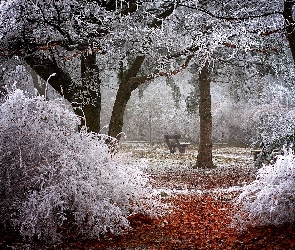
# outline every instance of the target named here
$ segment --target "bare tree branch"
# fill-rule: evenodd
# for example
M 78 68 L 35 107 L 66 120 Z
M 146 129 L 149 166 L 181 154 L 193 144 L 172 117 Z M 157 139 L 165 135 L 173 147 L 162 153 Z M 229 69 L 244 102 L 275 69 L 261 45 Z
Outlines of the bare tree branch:
M 179 4 L 179 6 L 185 7 L 191 9 L 197 10 L 206 14 L 214 18 L 229 21 L 239 21 L 252 19 L 257 18 L 265 17 L 273 15 L 283 15 L 283 12 L 281 11 L 274 11 L 257 15 L 250 15 L 237 17 L 235 16 L 223 16 L 217 15 L 213 13 L 206 9 L 199 6 L 192 6 L 184 4 Z
M 191 55 L 188 55 L 185 61 L 179 68 L 169 72 L 163 72 L 165 71 L 159 72 L 155 72 L 147 76 L 138 77 L 134 77 L 130 78 L 130 81 L 133 83 L 137 83 L 135 84 L 140 85 L 152 80 L 158 77 L 165 76 L 170 76 L 175 75 L 179 73 L 188 67 L 189 63 L 194 56 L 194 54 L 189 54 Z

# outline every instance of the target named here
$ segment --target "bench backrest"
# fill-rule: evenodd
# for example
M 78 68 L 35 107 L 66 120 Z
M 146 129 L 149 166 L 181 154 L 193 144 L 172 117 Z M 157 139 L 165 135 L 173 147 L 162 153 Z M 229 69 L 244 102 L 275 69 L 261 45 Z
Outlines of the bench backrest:
M 164 139 L 165 137 L 166 141 L 169 140 L 167 141 L 172 140 L 176 140 L 174 141 L 179 142 L 179 140 L 181 137 L 181 135 L 179 134 L 169 135 L 165 134 L 167 135 L 164 135 Z
M 179 147 L 180 145 L 179 140 L 181 137 L 181 135 L 179 134 L 169 135 L 165 134 L 167 135 L 164 135 L 164 137 L 166 141 L 166 142 L 170 149 L 170 145 L 176 146 Z

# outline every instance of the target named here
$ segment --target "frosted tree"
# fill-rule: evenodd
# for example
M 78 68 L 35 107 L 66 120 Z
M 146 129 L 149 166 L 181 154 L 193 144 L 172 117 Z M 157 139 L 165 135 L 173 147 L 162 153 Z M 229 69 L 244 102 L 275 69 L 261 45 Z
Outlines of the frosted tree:
M 132 66 L 144 58 L 148 53 L 142 53 L 147 44 L 148 38 L 156 32 L 152 30 L 158 27 L 162 23 L 158 19 L 163 19 L 171 14 L 174 8 L 172 4 L 167 5 L 168 10 L 159 8 L 158 13 L 151 14 L 145 10 L 152 7 L 149 3 L 144 4 L 140 2 L 128 1 L 50 1 L 40 2 L 15 0 L 8 2 L 2 1 L 1 6 L 2 14 L 2 41 L 1 46 L 2 56 L 21 55 L 24 59 L 45 81 L 51 74 L 56 73 L 55 77 L 50 78 L 49 83 L 71 103 L 76 107 L 75 112 L 81 116 L 85 116 L 87 125 L 91 131 L 98 131 L 100 126 L 99 120 L 101 105 L 99 71 L 99 66 L 104 68 L 109 61 L 104 61 L 102 55 L 107 53 L 109 58 L 113 59 L 112 64 L 120 65 L 119 59 L 132 52 L 135 56 L 135 61 L 128 64 L 131 68 L 124 70 L 120 70 L 120 75 L 125 76 L 120 78 L 119 88 L 117 101 L 114 106 L 114 110 L 110 125 L 110 135 L 115 136 L 121 131 L 122 115 L 120 107 L 124 107 L 132 90 L 138 85 L 138 81 L 129 78 L 134 78 L 140 69 L 140 65 L 136 65 L 137 69 Z M 69 66 L 76 66 L 76 71 L 80 69 L 80 75 L 76 73 L 76 77 L 70 74 Z M 77 63 L 69 63 L 65 61 L 79 57 L 81 61 Z M 101 57 L 101 65 L 98 65 L 98 57 Z M 16 20 L 8 23 L 7 20 Z
M 95 23 L 95 18 L 91 19 L 94 12 L 97 17 L 104 17 L 103 12 L 94 2 L 78 1 L 80 2 L 56 1 L 1 1 L 1 35 L 2 33 L 1 48 L 2 54 L 8 57 L 16 55 L 20 56 L 46 81 L 52 73 L 56 73 L 55 77 L 50 77 L 50 84 L 69 101 L 80 108 L 75 109 L 78 114 L 82 116 L 81 107 L 84 112 L 90 130 L 99 131 L 99 122 L 100 98 L 99 83 L 96 62 L 96 53 L 94 44 L 94 40 L 90 34 L 94 32 L 103 34 L 105 31 L 101 29 L 105 22 L 102 18 L 99 23 Z M 66 66 L 66 58 L 76 53 L 81 54 L 81 75 L 83 82 L 77 83 L 69 73 Z M 91 121 L 95 119 L 96 124 Z
M 270 38 L 265 39 L 264 35 L 273 35 L 278 38 L 280 47 L 285 47 L 286 37 L 292 51 L 292 37 L 288 31 L 286 36 L 282 36 L 283 32 L 292 25 L 293 21 L 291 17 L 293 2 L 289 1 L 278 1 L 268 2 L 262 1 L 254 3 L 238 1 L 229 2 L 217 1 L 198 1 L 197 4 L 190 2 L 180 3 L 180 6 L 199 11 L 209 18 L 210 22 L 218 25 L 207 28 L 207 33 L 215 29 L 211 39 L 207 39 L 211 42 L 210 50 L 211 54 L 210 58 L 214 58 L 214 53 L 222 46 L 232 49 L 230 58 L 235 56 L 237 50 L 242 50 L 254 53 L 266 53 L 275 49 L 266 45 L 266 41 Z M 202 102 L 200 102 L 200 113 L 203 108 L 204 113 L 200 114 L 200 124 L 205 124 L 200 129 L 200 134 L 206 136 L 207 142 L 200 144 L 203 155 L 197 163 L 198 166 L 213 166 L 212 161 L 212 139 L 210 138 L 212 134 L 210 98 L 210 71 L 207 70 L 207 65 L 203 68 L 200 80 L 208 81 L 204 85 L 205 89 L 200 94 L 200 100 L 203 99 L 204 107 L 201 107 Z M 272 26 L 264 27 L 269 20 L 271 20 Z M 222 32 L 216 32 L 216 27 L 221 27 Z M 239 26 L 240 30 L 237 30 L 237 25 Z M 224 36 L 219 35 L 225 32 Z M 248 35 L 242 34 L 241 31 Z M 202 118 L 204 119 L 202 123 Z
M 284 9 L 283 2 L 279 2 L 274 5 L 268 5 L 267 13 L 261 8 L 262 2 L 257 3 L 254 7 L 248 3 L 236 1 L 229 3 L 201 1 L 195 2 L 185 1 L 187 2 L 177 1 L 174 13 L 166 19 L 167 26 L 162 23 L 164 32 L 168 32 L 167 37 L 174 35 L 171 41 L 181 45 L 182 50 L 176 47 L 172 47 L 173 52 L 167 58 L 173 57 L 178 59 L 182 57 L 188 61 L 195 61 L 199 66 L 197 70 L 202 91 L 200 91 L 200 104 L 201 127 L 200 132 L 202 136 L 200 143 L 200 150 L 201 152 L 197 166 L 204 167 L 212 167 L 212 120 L 211 116 L 210 83 L 212 80 L 212 67 L 207 66 L 219 61 L 222 54 L 226 57 L 233 58 L 237 55 L 240 50 L 245 51 L 248 58 L 256 54 L 275 53 L 276 48 L 270 46 L 272 40 L 276 39 L 280 42 L 276 44 L 280 47 L 284 47 L 285 40 L 279 36 L 279 40 L 275 31 L 270 33 L 275 37 L 265 39 L 262 35 L 265 29 L 257 20 L 263 19 L 262 25 L 272 19 L 275 30 L 281 24 Z M 281 11 L 277 11 L 277 7 L 281 4 Z M 178 35 L 182 35 L 180 40 Z
M 246 51 L 249 56 L 254 53 L 264 53 L 273 52 L 274 48 L 267 45 L 265 41 L 278 40 L 281 47 L 286 45 L 286 41 L 291 41 L 292 37 L 288 35 L 283 37 L 285 29 L 290 27 L 290 1 L 252 2 L 238 1 L 212 1 L 81 1 L 75 2 L 59 1 L 33 2 L 32 8 L 29 1 L 2 3 L 3 19 L 10 16 L 17 17 L 20 21 L 17 29 L 10 29 L 5 31 L 5 27 L 15 27 L 16 21 L 4 26 L 1 49 L 3 53 L 16 54 L 15 51 L 24 53 L 24 58 L 44 79 L 54 72 L 58 74 L 52 78 L 50 83 L 72 103 L 82 103 L 86 120 L 90 122 L 95 114 L 99 117 L 100 103 L 100 97 L 98 71 L 98 58 L 101 66 L 114 65 L 120 76 L 119 88 L 110 124 L 109 135 L 117 136 L 122 130 L 125 107 L 133 91 L 140 85 L 153 79 L 158 76 L 168 76 L 176 74 L 193 62 L 197 64 L 196 74 L 204 81 L 204 93 L 209 94 L 208 90 L 212 76 L 211 66 L 219 59 L 222 51 L 226 49 L 229 58 L 235 57 L 240 50 Z M 207 160 L 200 160 L 198 165 L 212 167 L 212 137 L 211 118 L 210 97 L 202 95 L 204 107 L 200 106 L 201 116 L 209 119 L 201 129 L 201 134 L 207 135 L 205 141 L 200 142 L 202 154 Z M 78 54 L 81 59 L 79 65 L 81 73 L 78 79 L 78 85 L 70 75 L 62 59 L 67 58 L 76 58 Z M 96 124 L 87 126 L 92 130 L 97 131 L 99 127 L 98 118 L 95 118 Z M 85 84 L 86 79 L 95 84 Z M 18 33 L 11 33 L 11 30 L 18 30 Z

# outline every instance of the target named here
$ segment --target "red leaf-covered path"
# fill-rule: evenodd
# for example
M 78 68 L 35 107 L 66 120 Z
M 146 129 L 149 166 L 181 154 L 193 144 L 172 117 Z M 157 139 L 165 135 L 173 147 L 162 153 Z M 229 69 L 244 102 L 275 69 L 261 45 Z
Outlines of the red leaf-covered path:
M 167 215 L 154 219 L 141 215 L 131 216 L 130 221 L 133 229 L 120 236 L 115 236 L 99 241 L 82 240 L 78 238 L 73 238 L 66 242 L 62 242 L 55 246 L 43 245 L 41 243 L 29 244 L 24 243 L 16 234 L 5 235 L 3 230 L 0 235 L 0 249 L 6 249 L 27 250 L 40 249 L 78 250 L 121 249 L 204 249 L 230 249 L 234 250 L 245 249 L 295 249 L 295 229 L 294 225 L 283 225 L 279 227 L 272 226 L 256 228 L 249 228 L 245 231 L 239 234 L 236 228 L 230 227 L 231 219 L 230 215 L 234 210 L 231 203 L 218 200 L 209 196 L 191 195 L 177 195 L 166 199 L 166 202 L 171 204 L 171 210 Z
M 113 237 L 107 240 L 102 240 L 98 242 L 92 241 L 84 241 L 60 244 L 58 249 L 233 249 L 295 249 L 295 230 L 294 225 L 284 225 L 280 227 L 271 226 L 258 228 L 250 228 L 242 233 L 238 233 L 236 228 L 230 227 L 231 223 L 231 219 L 230 214 L 235 211 L 231 204 L 227 202 L 217 200 L 209 196 L 189 195 L 178 195 L 166 201 L 171 202 L 173 208 L 170 213 L 163 217 L 153 220 L 142 215 L 133 216 L 130 221 L 134 229 L 121 236 Z

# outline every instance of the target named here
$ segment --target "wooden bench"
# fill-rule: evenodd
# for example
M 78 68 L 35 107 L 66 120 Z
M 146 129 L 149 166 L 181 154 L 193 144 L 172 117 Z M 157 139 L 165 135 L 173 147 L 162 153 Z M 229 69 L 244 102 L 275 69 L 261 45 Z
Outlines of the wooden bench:
M 177 147 L 180 153 L 185 153 L 185 148 L 191 144 L 189 143 L 183 143 L 179 142 L 179 139 L 182 137 L 178 134 L 170 135 L 165 134 L 167 135 L 164 135 L 165 140 L 168 147 L 170 151 L 170 153 L 175 153 L 176 151 L 176 149 Z

